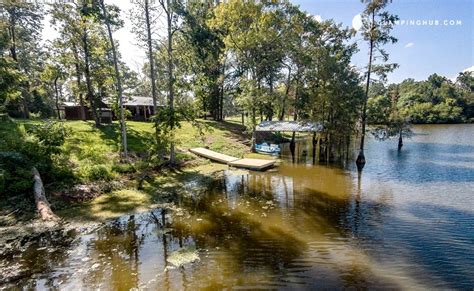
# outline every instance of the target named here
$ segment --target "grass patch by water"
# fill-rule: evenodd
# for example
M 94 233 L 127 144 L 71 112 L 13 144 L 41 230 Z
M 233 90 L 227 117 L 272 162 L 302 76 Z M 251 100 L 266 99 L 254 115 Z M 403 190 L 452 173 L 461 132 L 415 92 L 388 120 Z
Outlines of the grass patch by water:
M 227 168 L 226 165 L 215 164 L 192 155 L 188 150 L 194 147 L 206 147 L 222 153 L 238 157 L 245 157 L 249 152 L 249 136 L 242 125 L 234 122 L 219 122 L 203 120 L 204 135 L 200 136 L 199 131 L 187 122 L 183 122 L 181 127 L 176 130 L 177 157 L 182 166 L 180 170 L 155 173 L 144 183 L 142 189 L 137 190 L 133 176 L 137 170 L 134 164 L 124 164 L 120 162 L 120 130 L 118 122 L 108 124 L 96 129 L 92 121 L 64 121 L 65 125 L 71 129 L 71 134 L 61 148 L 61 152 L 55 159 L 55 163 L 62 166 L 69 178 L 68 184 L 61 183 L 63 172 L 55 173 L 54 181 L 46 184 L 46 190 L 54 211 L 60 216 L 69 220 L 99 220 L 148 209 L 157 203 L 169 201 L 182 192 L 184 184 L 191 182 L 209 178 L 216 172 Z M 154 136 L 152 123 L 128 121 L 127 132 L 129 151 L 137 161 L 149 150 L 149 140 Z M 91 184 L 97 185 L 102 194 L 95 198 L 82 201 L 70 201 L 63 196 L 66 190 L 78 184 Z M 2 122 L 0 128 L 4 136 L 14 139 L 18 131 L 25 132 L 28 127 L 43 122 L 36 120 L 17 120 L 7 123 Z M 17 207 L 30 211 L 15 202 L 15 197 L 7 197 L 1 205 L 4 213 L 16 213 Z M 24 220 L 21 216 L 12 215 L 13 219 Z M 30 197 L 29 192 L 24 197 Z M 25 216 L 28 220 L 33 217 Z

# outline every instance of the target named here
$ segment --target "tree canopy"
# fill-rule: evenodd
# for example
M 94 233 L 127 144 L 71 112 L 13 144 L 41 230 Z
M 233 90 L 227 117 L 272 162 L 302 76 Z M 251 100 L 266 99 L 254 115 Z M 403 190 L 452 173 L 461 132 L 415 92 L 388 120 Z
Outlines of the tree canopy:
M 257 123 L 263 120 L 301 120 L 316 121 L 324 124 L 324 131 L 313 139 L 320 144 L 320 159 L 337 160 L 346 154 L 344 150 L 363 124 L 368 123 L 400 128 L 404 123 L 449 123 L 473 121 L 473 74 L 468 72 L 460 73 L 456 81 L 434 74 L 424 81 L 406 80 L 399 84 L 386 85 L 386 75 L 397 66 L 389 63 L 383 46 L 396 40 L 389 34 L 396 17 L 388 13 L 385 1 L 373 1 L 368 4 L 363 16 L 362 38 L 371 45 L 370 67 L 361 73 L 351 65 L 351 59 L 358 50 L 355 31 L 330 20 L 321 21 L 287 1 L 244 1 L 184 0 L 137 1 L 125 20 L 120 17 L 120 9 L 114 5 L 105 5 L 99 0 L 77 0 L 60 3 L 39 5 L 24 1 L 6 1 L 2 4 L 0 18 L 0 110 L 16 117 L 53 117 L 60 117 L 59 107 L 65 101 L 74 101 L 81 106 L 81 119 L 92 116 L 97 126 L 101 126 L 102 104 L 111 100 L 117 117 L 121 96 L 139 95 L 153 97 L 154 104 L 166 105 L 162 112 L 154 111 L 158 138 L 168 139 L 166 154 L 174 155 L 173 129 L 184 120 L 194 120 L 198 117 L 211 118 L 220 121 L 231 115 L 242 115 L 249 132 L 253 132 Z M 148 58 L 139 72 L 134 72 L 123 62 L 118 43 L 113 35 L 126 21 L 132 22 L 136 40 Z M 44 13 L 50 14 L 51 24 L 58 32 L 58 37 L 51 41 L 41 41 L 41 24 Z

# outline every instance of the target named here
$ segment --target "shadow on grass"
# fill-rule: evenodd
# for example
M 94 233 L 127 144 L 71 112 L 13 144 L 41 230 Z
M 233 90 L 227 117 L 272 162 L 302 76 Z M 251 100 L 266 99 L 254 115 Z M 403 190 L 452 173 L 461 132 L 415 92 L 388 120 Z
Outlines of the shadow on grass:
M 144 131 L 139 131 L 129 126 L 127 128 L 127 141 L 129 150 L 138 153 L 142 153 L 148 151 L 148 141 L 153 137 L 151 133 Z M 121 132 L 120 125 L 116 123 L 104 125 L 99 128 L 101 134 L 101 138 L 114 141 L 118 146 L 121 142 Z
M 250 134 L 246 132 L 246 128 L 244 125 L 226 121 L 207 121 L 206 123 L 209 127 L 223 131 L 227 131 L 229 133 L 225 133 L 226 136 L 236 139 L 241 142 L 245 144 L 249 144 L 251 136 Z
M 138 190 L 133 188 L 118 190 L 103 194 L 93 200 L 85 202 L 74 202 L 58 204 L 58 215 L 69 220 L 97 222 L 103 221 L 104 219 L 111 218 L 132 213 L 145 211 L 164 203 L 174 203 L 180 201 L 182 197 L 186 193 L 190 193 L 201 185 L 207 185 L 207 182 L 213 180 L 212 176 L 202 174 L 197 171 L 190 170 L 184 171 L 173 169 L 175 170 L 168 170 L 163 173 L 155 173 L 146 179 L 142 189 Z
M 72 221 L 100 222 L 107 219 L 141 211 L 147 210 L 147 206 L 151 206 L 150 197 L 145 193 L 131 189 L 126 190 L 119 190 L 104 194 L 93 200 L 92 201 L 72 203 L 57 211 L 57 214 L 66 219 Z

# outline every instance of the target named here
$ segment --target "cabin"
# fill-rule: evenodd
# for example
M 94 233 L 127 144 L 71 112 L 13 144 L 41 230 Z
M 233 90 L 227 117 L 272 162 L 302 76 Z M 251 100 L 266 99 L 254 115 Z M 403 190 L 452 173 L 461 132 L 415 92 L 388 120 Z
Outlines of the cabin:
M 148 121 L 151 116 L 155 114 L 154 110 L 152 97 L 135 96 L 124 97 L 124 108 L 129 111 L 131 115 L 129 119 L 137 121 Z M 66 120 L 82 120 L 81 108 L 80 104 L 73 102 L 65 102 L 61 105 L 60 110 L 63 111 L 63 115 Z M 110 123 L 114 119 L 118 119 L 119 117 L 115 115 L 112 109 L 113 100 L 109 99 L 102 102 L 100 110 L 101 116 L 101 121 L 105 123 Z M 85 105 L 86 109 L 86 120 L 92 120 L 92 114 L 88 105 Z M 159 107 L 163 107 L 163 105 L 158 105 Z
M 73 102 L 64 102 L 60 107 L 61 116 L 67 120 L 82 120 L 81 107 L 79 103 Z M 113 113 L 110 107 L 106 104 L 102 102 L 99 110 L 102 123 L 111 123 L 113 119 Z M 93 120 L 92 112 L 86 104 L 85 109 L 85 120 Z
M 131 119 L 137 121 L 148 121 L 151 116 L 155 114 L 153 104 L 153 97 L 135 96 L 125 97 L 124 104 L 124 108 L 128 110 L 131 114 Z M 161 105 L 157 105 L 157 107 L 164 107 Z

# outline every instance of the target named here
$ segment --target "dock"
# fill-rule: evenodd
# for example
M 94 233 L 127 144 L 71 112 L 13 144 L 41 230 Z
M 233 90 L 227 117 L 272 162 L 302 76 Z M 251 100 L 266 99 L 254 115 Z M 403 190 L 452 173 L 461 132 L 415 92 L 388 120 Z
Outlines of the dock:
M 265 170 L 274 166 L 275 162 L 274 160 L 255 159 L 247 158 L 242 159 L 223 154 L 204 148 L 193 148 L 189 151 L 199 156 L 204 157 L 213 161 L 226 164 L 233 167 L 261 171 Z

